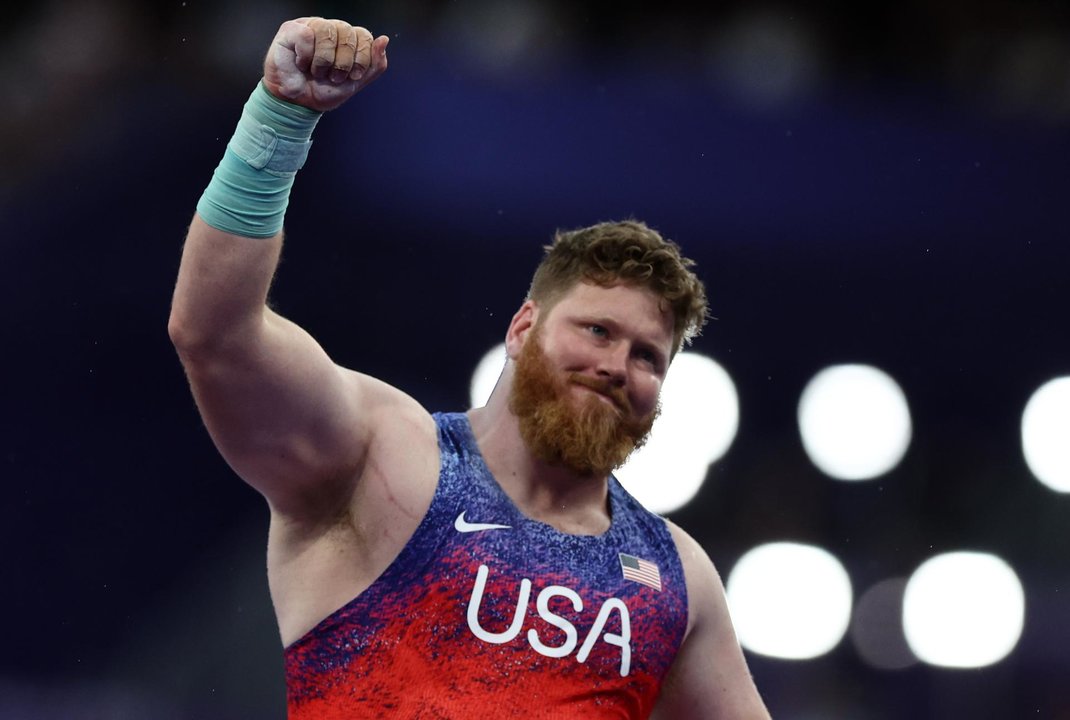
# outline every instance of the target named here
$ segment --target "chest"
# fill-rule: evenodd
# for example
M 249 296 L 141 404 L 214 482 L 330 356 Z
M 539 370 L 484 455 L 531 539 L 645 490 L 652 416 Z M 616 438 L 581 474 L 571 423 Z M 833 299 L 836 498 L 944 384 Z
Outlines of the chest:
M 679 567 L 641 542 L 623 546 L 607 538 L 565 536 L 544 525 L 513 516 L 483 515 L 460 509 L 438 533 L 417 534 L 397 564 L 398 576 L 380 578 L 395 589 L 382 599 L 396 609 L 407 606 L 400 630 L 422 647 L 461 648 L 467 658 L 480 657 L 492 665 L 520 662 L 532 668 L 568 660 L 566 667 L 577 665 L 597 676 L 628 677 L 635 671 L 657 675 L 671 662 L 688 613 Z M 402 588 L 422 588 L 409 594 Z

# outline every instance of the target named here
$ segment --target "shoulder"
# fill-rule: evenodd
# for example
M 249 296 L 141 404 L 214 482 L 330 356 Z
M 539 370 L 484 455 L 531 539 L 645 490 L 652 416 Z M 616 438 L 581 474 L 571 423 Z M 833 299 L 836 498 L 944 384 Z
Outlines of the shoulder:
M 376 448 L 396 444 L 423 445 L 436 443 L 437 433 L 435 420 L 430 412 L 412 396 L 382 380 L 357 371 L 341 368 L 344 383 L 348 386 L 348 397 L 360 410 L 361 424 L 364 437 L 362 443 L 371 454 Z
M 353 370 L 339 368 L 342 378 L 341 398 L 329 411 L 338 417 L 320 417 L 315 421 L 325 428 L 350 422 L 350 430 L 341 441 L 349 444 L 349 448 L 337 451 L 339 456 L 356 456 L 336 467 L 327 466 L 320 470 L 323 480 L 317 484 L 293 490 L 304 492 L 300 502 L 283 505 L 271 501 L 273 514 L 290 525 L 308 530 L 332 526 L 342 519 L 372 522 L 400 508 L 407 512 L 417 512 L 428 502 L 433 491 L 438 465 L 437 427 L 433 416 L 413 397 L 382 380 Z M 313 437 L 321 433 L 315 426 L 308 430 Z
M 437 436 L 436 424 L 433 415 L 419 402 L 409 394 L 379 379 L 351 370 L 346 370 L 347 379 L 353 386 L 359 386 L 362 404 L 367 410 L 367 425 L 370 438 L 378 437 L 382 440 L 415 440 L 414 435 L 425 441 L 434 441 Z
M 750 720 L 769 720 L 769 714 L 757 690 L 735 633 L 720 575 L 704 548 L 684 530 L 670 521 L 666 520 L 677 546 L 684 569 L 688 594 L 688 634 L 664 684 L 658 705 L 652 718 L 746 718 Z

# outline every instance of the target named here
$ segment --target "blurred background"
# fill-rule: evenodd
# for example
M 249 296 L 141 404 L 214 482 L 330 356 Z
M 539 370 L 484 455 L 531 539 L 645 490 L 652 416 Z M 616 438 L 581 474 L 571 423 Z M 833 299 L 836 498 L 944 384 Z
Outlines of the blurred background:
M 720 372 L 721 445 L 704 457 L 698 482 L 665 513 L 701 541 L 725 578 L 755 681 L 777 720 L 932 718 L 1070 718 L 1070 469 L 1068 191 L 1070 187 L 1070 6 L 1061 2 L 834 3 L 432 2 L 69 2 L 30 3 L 8 10 L 0 58 L 0 313 L 3 365 L 0 529 L 5 627 L 0 666 L 0 718 L 284 718 L 282 657 L 264 575 L 267 505 L 222 462 L 201 424 L 165 329 L 185 228 L 259 73 L 264 52 L 282 20 L 303 15 L 339 16 L 391 36 L 388 75 L 321 122 L 287 215 L 288 242 L 272 296 L 275 308 L 308 329 L 338 362 L 390 381 L 434 410 L 461 410 L 473 402 L 472 372 L 503 334 L 552 231 L 625 216 L 642 219 L 682 245 L 707 284 L 714 319 L 687 352 Z M 856 370 L 881 381 L 878 390 L 833 392 L 817 380 Z M 786 551 L 797 572 L 777 571 L 764 550 Z M 860 447 L 881 457 L 843 470 Z M 814 417 L 831 422 L 831 436 L 806 429 Z M 825 631 L 791 643 L 796 629 Z

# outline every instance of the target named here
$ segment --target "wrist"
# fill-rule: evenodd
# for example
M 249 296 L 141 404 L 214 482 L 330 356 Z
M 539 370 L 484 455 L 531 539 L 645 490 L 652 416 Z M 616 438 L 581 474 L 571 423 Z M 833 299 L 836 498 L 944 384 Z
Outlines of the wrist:
M 262 170 L 281 177 L 292 176 L 303 166 L 311 146 L 311 135 L 322 113 L 280 99 L 270 93 L 261 81 L 249 96 L 233 136 L 227 147 L 255 170 Z
M 279 97 L 269 90 L 266 83 L 262 78 L 252 93 L 244 109 L 252 114 L 257 121 L 275 129 L 278 134 L 292 139 L 308 141 L 316 124 L 323 113 Z
M 272 237 L 281 230 L 292 184 L 297 171 L 303 166 L 311 145 L 311 135 L 322 113 L 282 100 L 271 94 L 261 81 L 250 95 L 223 157 L 197 205 L 198 212 L 208 225 L 235 235 L 257 238 Z

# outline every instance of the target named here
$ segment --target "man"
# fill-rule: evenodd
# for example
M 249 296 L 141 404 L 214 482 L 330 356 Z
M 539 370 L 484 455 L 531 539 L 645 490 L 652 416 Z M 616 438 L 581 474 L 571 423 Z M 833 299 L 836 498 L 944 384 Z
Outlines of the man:
M 282 24 L 265 58 L 263 79 L 251 96 L 226 152 L 200 201 L 185 243 L 169 327 L 205 424 L 229 465 L 269 503 L 268 579 L 285 653 L 290 718 L 424 717 L 646 718 L 768 718 L 733 632 L 720 579 L 702 548 L 681 529 L 641 508 L 610 474 L 645 437 L 656 414 L 660 388 L 672 356 L 705 322 L 705 291 L 676 246 L 639 222 L 605 223 L 556 237 L 508 329 L 506 367 L 487 405 L 464 413 L 430 414 L 412 398 L 385 383 L 334 364 L 309 335 L 265 306 L 282 243 L 282 221 L 293 178 L 305 159 L 314 125 L 322 113 L 341 105 L 387 70 L 387 38 L 338 20 L 303 18 Z

